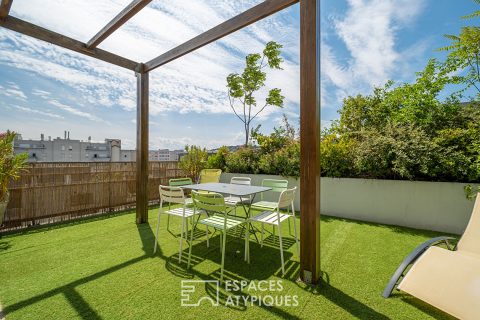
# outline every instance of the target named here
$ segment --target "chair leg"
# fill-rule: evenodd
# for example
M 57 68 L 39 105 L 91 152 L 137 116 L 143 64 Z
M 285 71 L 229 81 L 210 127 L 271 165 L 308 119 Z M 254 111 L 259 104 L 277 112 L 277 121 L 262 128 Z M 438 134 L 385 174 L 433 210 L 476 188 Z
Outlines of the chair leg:
M 277 226 L 278 228 L 279 240 L 280 248 L 282 269 L 282 273 L 283 277 L 285 275 L 284 262 L 283 248 L 281 232 L 281 227 L 279 222 Z
M 290 237 L 292 235 L 291 231 L 291 227 L 289 219 L 287 219 L 288 221 L 287 220 L 288 224 L 289 233 Z M 287 207 L 287 214 L 290 214 L 290 209 L 291 208 Z
M 190 268 L 191 259 L 191 255 L 193 243 L 193 237 L 194 229 L 192 226 L 191 231 L 191 236 L 189 248 L 189 255 L 188 259 L 187 268 Z
M 249 242 L 250 238 L 250 230 L 249 232 L 250 225 L 247 225 L 246 237 L 247 239 L 247 262 L 249 265 L 250 261 L 250 240 Z
M 207 245 L 207 249 L 209 246 L 209 233 L 208 226 L 206 226 L 206 231 Z
M 291 228 L 290 219 L 287 219 L 288 226 L 289 232 L 290 237 L 292 235 Z
M 157 221 L 157 225 L 155 237 L 154 248 L 153 254 L 155 254 L 157 249 L 158 243 L 158 238 L 160 222 L 160 218 L 161 212 L 160 213 L 161 207 L 159 210 Z
M 248 223 L 247 223 L 245 239 L 245 255 L 244 259 L 248 264 L 250 261 L 249 244 L 249 230 Z
M 300 256 L 299 249 L 299 243 L 298 239 L 296 223 L 296 219 L 295 215 L 291 217 L 293 218 L 293 220 L 294 232 L 296 244 L 296 249 L 298 258 Z
M 185 231 L 185 217 L 182 217 L 182 230 L 180 236 L 180 248 L 178 261 L 180 264 L 181 260 L 183 247 L 183 235 Z
M 261 240 L 260 244 L 261 242 L 261 246 L 263 249 L 264 234 L 264 223 L 261 223 Z
M 225 254 L 226 236 L 226 230 L 224 230 L 222 236 L 223 240 L 222 241 L 222 246 L 221 250 L 222 254 L 221 267 L 221 272 L 220 281 L 223 281 L 224 266 Z
M 220 246 L 219 247 L 221 253 L 222 251 L 222 249 L 223 245 L 222 247 L 223 236 L 221 236 L 220 239 Z
M 275 233 L 275 225 L 271 225 L 273 226 L 273 233 L 272 231 L 273 237 L 273 244 L 277 243 L 276 242 Z

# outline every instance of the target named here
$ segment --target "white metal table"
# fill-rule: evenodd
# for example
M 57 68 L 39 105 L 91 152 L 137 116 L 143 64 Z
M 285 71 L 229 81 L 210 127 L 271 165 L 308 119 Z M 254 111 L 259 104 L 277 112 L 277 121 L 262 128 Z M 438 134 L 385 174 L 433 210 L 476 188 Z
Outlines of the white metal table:
M 250 219 L 250 215 L 251 205 L 255 198 L 256 194 L 272 190 L 270 187 L 254 186 L 233 184 L 227 183 L 206 183 L 202 184 L 198 184 L 184 185 L 180 187 L 182 188 L 189 189 L 198 191 L 202 191 L 213 192 L 223 194 L 228 194 L 234 196 L 239 197 L 241 201 L 239 202 L 242 206 L 246 214 L 246 219 Z M 258 243 L 258 239 L 252 225 L 248 223 L 249 226 L 252 230 L 255 237 Z

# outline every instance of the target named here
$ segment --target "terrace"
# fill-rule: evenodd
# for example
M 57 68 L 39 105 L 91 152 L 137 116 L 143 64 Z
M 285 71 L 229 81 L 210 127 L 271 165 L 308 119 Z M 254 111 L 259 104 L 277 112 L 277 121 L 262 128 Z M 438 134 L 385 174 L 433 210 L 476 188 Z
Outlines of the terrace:
M 11 198 L 0 240 L 0 319 L 57 318 L 100 319 L 104 318 L 161 319 L 188 318 L 286 318 L 290 319 L 347 318 L 374 319 L 405 318 L 425 318 L 450 319 L 449 315 L 405 293 L 395 292 L 389 300 L 380 295 L 399 263 L 417 245 L 430 238 L 440 236 L 437 232 L 323 216 L 320 223 L 320 82 L 318 0 L 267 0 L 145 63 L 133 61 L 96 47 L 151 1 L 135 0 L 88 42 L 81 42 L 9 15 L 12 0 L 0 0 L 0 26 L 135 72 L 137 83 L 137 154 L 135 163 L 87 164 L 32 164 L 27 173 L 11 185 Z M 194 243 L 186 243 L 184 250 L 193 249 L 192 266 L 188 269 L 186 255 L 179 261 L 178 239 L 181 232 L 179 220 L 173 219 L 168 230 L 165 223 L 160 226 L 159 249 L 153 253 L 159 193 L 158 184 L 167 184 L 169 179 L 186 176 L 174 163 L 148 162 L 149 128 L 149 74 L 158 68 L 296 3 L 300 3 L 300 169 L 298 207 L 302 209 L 295 216 L 300 234 L 300 255 L 295 251 L 295 241 L 288 226 L 283 225 L 286 274 L 282 274 L 279 262 L 279 237 L 269 230 L 263 247 L 251 237 L 251 263 L 244 262 L 244 239 L 237 232 L 228 233 L 229 246 L 225 261 L 225 280 L 257 284 L 267 280 L 281 282 L 281 289 L 267 292 L 274 301 L 295 297 L 293 305 L 284 301 L 273 305 L 249 300 L 265 294 L 249 287 L 231 291 L 223 287 L 215 287 L 207 282 L 220 280 L 221 265 L 220 236 L 211 232 L 210 247 L 206 247 L 204 229 L 196 229 Z M 182 280 L 208 281 L 194 293 L 199 297 L 219 298 L 219 306 L 214 308 L 208 303 L 189 308 L 182 305 Z M 449 230 L 459 231 L 465 226 L 465 216 L 458 220 Z M 436 229 L 447 230 L 442 219 Z M 240 298 L 235 304 L 228 303 L 233 296 Z M 471 205 L 462 197 L 465 208 Z M 452 189 L 458 195 L 458 186 Z
M 129 211 L 109 217 L 91 219 L 0 238 L 0 294 L 7 319 L 55 318 L 110 319 L 176 319 L 180 318 L 239 319 L 263 318 L 320 319 L 388 319 L 393 318 L 422 319 L 451 319 L 446 314 L 409 295 L 397 292 L 389 299 L 383 299 L 381 292 L 398 263 L 418 244 L 438 233 L 323 216 L 321 226 L 322 277 L 319 286 L 313 287 L 298 281 L 299 259 L 296 255 L 293 236 L 286 236 L 284 245 L 287 259 L 286 274 L 283 278 L 279 265 L 278 244 L 270 233 L 263 248 L 252 241 L 251 248 L 252 261 L 248 267 L 242 263 L 243 241 L 229 240 L 226 261 L 226 280 L 281 280 L 284 288 L 281 292 L 268 294 L 280 297 L 287 295 L 298 295 L 298 306 L 267 307 L 242 303 L 235 307 L 224 306 L 226 296 L 224 291 L 220 292 L 221 306 L 215 308 L 207 303 L 195 308 L 186 308 L 179 305 L 181 280 L 201 280 L 218 279 L 220 267 L 219 235 L 213 238 L 208 249 L 203 238 L 196 239 L 193 246 L 193 267 L 186 269 L 186 257 L 178 264 L 178 237 L 181 227 L 177 220 L 172 218 L 169 232 L 163 223 L 160 232 L 160 250 L 153 254 L 157 207 L 151 207 L 148 223 L 133 226 L 134 211 Z M 215 296 L 211 288 L 202 286 L 200 294 Z M 255 291 L 245 289 L 235 295 L 256 295 Z M 288 235 L 286 224 L 282 230 Z

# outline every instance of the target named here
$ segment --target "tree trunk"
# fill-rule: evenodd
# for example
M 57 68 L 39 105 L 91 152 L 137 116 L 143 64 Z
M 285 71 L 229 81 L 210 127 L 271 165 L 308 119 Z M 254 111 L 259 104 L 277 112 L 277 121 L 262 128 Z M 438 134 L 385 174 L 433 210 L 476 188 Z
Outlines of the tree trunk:
M 249 125 L 245 124 L 245 147 L 249 146 L 248 145 L 249 137 Z

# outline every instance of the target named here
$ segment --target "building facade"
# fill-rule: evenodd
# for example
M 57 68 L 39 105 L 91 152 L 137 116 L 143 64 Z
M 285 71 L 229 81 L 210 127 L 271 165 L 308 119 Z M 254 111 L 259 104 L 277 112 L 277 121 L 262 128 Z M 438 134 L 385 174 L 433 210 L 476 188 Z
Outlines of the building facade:
M 15 153 L 27 153 L 29 162 L 136 162 L 136 150 L 121 150 L 121 140 L 117 139 L 107 139 L 103 142 L 92 142 L 90 136 L 87 141 L 70 139 L 70 132 L 65 131 L 63 138 L 58 137 L 53 139 L 49 136 L 46 140 L 44 134 L 41 135 L 39 140 L 31 139 L 23 139 L 21 135 L 17 135 L 14 144 Z M 184 151 L 180 150 L 159 149 L 149 151 L 149 161 L 178 161 L 179 157 Z
M 105 142 L 92 142 L 90 137 L 85 141 L 70 139 L 70 133 L 66 131 L 63 138 L 58 137 L 54 139 L 51 138 L 45 139 L 43 134 L 41 134 L 40 140 L 26 139 L 22 139 L 21 135 L 17 136 L 14 142 L 14 147 L 15 153 L 28 153 L 28 162 L 115 162 L 120 161 L 121 149 L 121 140 L 115 139 L 105 139 Z

